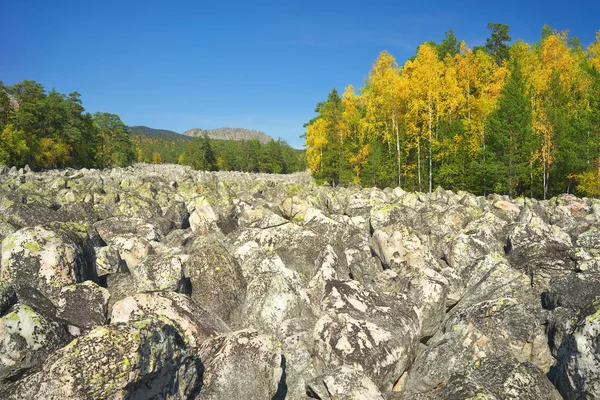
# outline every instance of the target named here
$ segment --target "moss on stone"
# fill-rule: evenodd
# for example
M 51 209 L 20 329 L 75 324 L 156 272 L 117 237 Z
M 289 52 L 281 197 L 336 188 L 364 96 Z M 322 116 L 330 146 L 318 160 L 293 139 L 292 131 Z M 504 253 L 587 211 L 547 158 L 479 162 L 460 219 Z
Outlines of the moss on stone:
M 3 253 L 4 252 L 9 252 L 13 250 L 16 246 L 16 239 L 14 235 L 9 235 L 3 240 L 1 248 Z
M 40 251 L 41 250 L 41 246 L 36 242 L 29 242 L 25 244 L 24 247 L 26 249 L 31 253 L 36 253 Z

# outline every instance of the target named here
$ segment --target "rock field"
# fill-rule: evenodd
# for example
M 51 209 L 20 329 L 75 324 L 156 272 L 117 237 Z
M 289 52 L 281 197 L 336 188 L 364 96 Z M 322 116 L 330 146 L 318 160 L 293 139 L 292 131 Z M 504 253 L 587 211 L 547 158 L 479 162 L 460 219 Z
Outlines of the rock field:
M 107 170 L 61 170 L 38 173 L 0 167 L 0 399 L 325 399 L 348 400 L 505 399 L 600 399 L 600 201 L 565 195 L 545 201 L 455 193 L 439 188 L 430 194 L 404 192 L 400 189 L 334 188 L 316 185 L 308 174 L 269 175 L 228 172 L 197 172 L 181 166 L 138 164 L 130 168 Z

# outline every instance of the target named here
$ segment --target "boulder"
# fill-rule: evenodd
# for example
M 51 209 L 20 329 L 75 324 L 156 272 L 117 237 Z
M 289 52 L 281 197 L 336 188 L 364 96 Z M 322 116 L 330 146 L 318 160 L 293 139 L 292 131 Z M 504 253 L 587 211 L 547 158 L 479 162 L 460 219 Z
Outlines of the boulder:
M 101 277 L 123 271 L 126 267 L 126 263 L 122 260 L 119 254 L 118 250 L 111 246 L 104 246 L 95 248 L 96 272 L 97 276 Z
M 59 323 L 40 314 L 27 305 L 15 304 L 0 319 L 0 381 L 17 376 L 40 363 L 54 351 L 68 343 L 71 338 L 64 326 Z
M 247 284 L 237 260 L 229 253 L 225 247 L 215 240 L 206 240 L 199 238 L 190 245 L 190 256 L 183 264 L 184 274 L 191 287 L 191 298 L 196 302 L 213 311 L 225 321 L 230 322 L 234 314 L 239 311 L 245 297 Z
M 159 204 L 151 198 L 143 197 L 130 191 L 124 191 L 119 194 L 119 201 L 115 206 L 113 212 L 113 216 L 135 218 L 150 222 L 162 217 L 162 210 Z
M 528 208 L 524 208 L 519 216 L 519 220 L 509 234 L 505 250 L 512 265 L 531 276 L 532 282 L 538 292 L 546 290 L 552 277 L 574 269 L 575 265 L 570 252 L 573 246 L 569 235 L 557 226 L 548 224 L 539 216 Z
M 31 284 L 57 305 L 62 287 L 84 281 L 91 275 L 84 254 L 84 250 L 76 237 L 65 232 L 57 232 L 38 226 L 31 228 L 23 228 L 8 236 L 2 241 L 2 250 L 1 269 L 2 277 L 13 279 L 16 283 Z
M 287 198 L 280 204 L 279 208 L 281 212 L 283 217 L 288 220 L 297 219 L 303 219 L 309 205 L 305 201 L 298 197 L 293 196 Z
M 383 400 L 385 399 L 377 387 L 364 373 L 349 366 L 344 365 L 335 368 L 331 371 L 316 378 L 309 384 L 307 391 L 313 398 L 339 400 Z
M 277 344 L 285 358 L 284 370 L 286 374 L 284 378 L 280 380 L 280 385 L 284 385 L 288 390 L 278 390 L 279 394 L 284 395 L 285 399 L 305 399 L 307 390 L 307 383 L 316 377 L 317 373 L 313 359 L 312 352 L 312 327 L 314 324 L 313 320 L 303 317 L 289 319 L 283 321 L 276 335 L 279 344 Z M 282 396 L 277 399 L 283 399 L 284 397 Z
M 204 382 L 197 400 L 238 399 L 244 398 L 253 399 L 264 399 L 279 398 L 285 389 L 285 365 L 285 359 L 277 347 L 277 343 L 272 337 L 250 330 L 243 330 L 226 334 L 203 342 L 198 352 L 204 366 Z
M 218 215 L 205 197 L 201 196 L 202 197 L 195 198 L 193 202 L 188 205 L 188 211 L 190 211 L 189 224 L 193 232 L 200 234 L 206 235 L 212 230 L 219 229 L 215 227 L 218 220 Z
M 137 288 L 137 292 L 153 292 L 157 291 L 180 292 L 184 292 L 184 279 L 183 266 L 180 259 L 177 257 L 160 256 L 150 255 L 134 267 L 129 269 Z
M 142 262 L 147 256 L 154 253 L 153 248 L 148 241 L 135 237 L 114 237 L 111 242 L 111 247 L 117 250 L 119 256 L 125 263 L 128 269 L 132 269 Z
M 255 228 L 266 229 L 282 225 L 287 223 L 289 221 L 265 207 L 258 207 L 254 208 L 246 207 L 239 213 L 238 224 L 241 227 Z
M 475 395 L 479 393 L 499 399 L 550 399 L 557 400 L 561 397 L 541 370 L 527 362 L 521 363 L 513 357 L 507 343 L 487 336 L 472 324 L 455 324 L 448 330 L 443 330 L 430 340 L 427 347 L 416 359 L 400 391 L 404 392 L 401 398 L 406 399 L 420 398 L 425 399 L 454 399 L 466 395 Z
M 334 242 L 337 235 L 330 230 L 319 233 L 315 231 L 313 226 L 309 227 L 303 227 L 297 224 L 290 223 L 268 229 L 253 228 L 239 229 L 228 236 L 226 244 L 234 255 L 239 260 L 244 275 L 247 281 L 254 271 L 256 264 L 253 255 L 268 254 L 276 254 L 287 268 L 295 271 L 302 276 L 309 279 L 316 273 L 315 261 L 330 242 Z M 245 260 L 254 260 L 250 263 Z
M 414 303 L 401 294 L 381 294 L 366 290 L 353 281 L 329 281 L 326 286 L 321 315 L 314 328 L 315 354 L 322 368 L 332 368 L 343 365 L 348 365 L 361 370 L 369 377 L 382 392 L 389 392 L 400 377 L 410 366 L 416 354 L 419 342 L 420 320 L 414 308 Z
M 57 306 L 57 316 L 77 328 L 90 329 L 100 325 L 104 325 L 107 321 L 108 301 L 110 296 L 108 290 L 99 286 L 90 280 L 73 285 L 66 286 L 61 289 Z
M 428 245 L 422 241 L 420 237 L 410 229 L 402 225 L 391 225 L 374 232 L 371 241 L 371 246 L 373 250 L 379 257 L 384 265 L 393 272 L 387 274 L 394 280 L 394 290 L 408 294 L 419 309 L 422 331 L 419 336 L 424 337 L 433 335 L 442 321 L 447 303 L 455 303 L 462 292 L 457 285 L 452 286 L 450 284 L 458 281 L 457 273 L 448 268 L 444 268 L 432 253 Z M 381 284 L 385 287 L 390 283 L 384 276 Z
M 267 333 L 274 333 L 279 329 L 284 320 L 302 316 L 310 309 L 308 297 L 302 287 L 302 279 L 297 272 L 287 268 L 279 257 L 274 254 L 270 257 L 265 258 L 258 267 L 246 289 L 246 297 L 238 316 L 232 323 L 237 327 L 251 327 Z
M 600 378 L 598 374 L 600 367 L 600 307 L 596 312 L 587 316 L 580 322 L 575 325 L 573 330 L 562 342 L 558 350 L 558 362 L 549 375 L 560 392 L 565 399 L 596 398 L 600 397 Z
M 186 206 L 183 202 L 179 201 L 168 201 L 166 206 L 163 207 L 163 217 L 171 223 L 173 229 L 184 229 L 190 227 L 189 220 L 189 214 Z
M 111 324 L 122 323 L 140 319 L 152 314 L 162 315 L 177 323 L 192 347 L 197 347 L 205 340 L 229 331 L 229 327 L 217 316 L 192 300 L 187 296 L 182 294 L 169 292 L 150 293 L 138 294 L 127 297 L 115 303 L 112 309 Z
M 104 242 L 108 244 L 117 237 L 127 238 L 134 237 L 150 241 L 159 239 L 159 233 L 154 226 L 142 219 L 129 217 L 113 217 L 99 221 L 94 224 L 94 227 Z
M 42 398 L 51 399 L 130 398 L 152 398 L 169 399 L 194 398 L 202 385 L 201 378 L 202 374 L 200 361 L 191 351 L 179 329 L 167 318 L 159 316 L 150 316 L 141 320 L 96 328 L 87 334 L 76 339 L 65 347 L 57 351 L 44 361 L 40 371 L 23 379 L 9 387 L 8 399 L 25 399 Z

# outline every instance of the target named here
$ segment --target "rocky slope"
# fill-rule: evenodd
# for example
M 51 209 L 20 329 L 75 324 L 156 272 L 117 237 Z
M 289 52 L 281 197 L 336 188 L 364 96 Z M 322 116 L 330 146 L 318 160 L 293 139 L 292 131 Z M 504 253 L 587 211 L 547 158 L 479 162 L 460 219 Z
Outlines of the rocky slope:
M 138 165 L 126 169 L 35 172 L 0 167 L 0 230 L 1 248 L 0 309 L 0 398 L 7 399 L 403 399 L 576 399 L 600 397 L 600 202 L 566 195 L 546 201 L 453 193 L 439 189 L 430 195 L 391 190 L 319 187 L 305 174 L 281 176 L 238 173 L 205 173 L 170 165 Z
M 197 137 L 207 135 L 209 139 L 218 140 L 233 140 L 237 141 L 257 139 L 260 143 L 265 144 L 274 139 L 263 132 L 259 131 L 242 128 L 236 128 L 224 127 L 209 130 L 205 130 L 198 128 L 191 129 L 183 133 L 184 136 Z

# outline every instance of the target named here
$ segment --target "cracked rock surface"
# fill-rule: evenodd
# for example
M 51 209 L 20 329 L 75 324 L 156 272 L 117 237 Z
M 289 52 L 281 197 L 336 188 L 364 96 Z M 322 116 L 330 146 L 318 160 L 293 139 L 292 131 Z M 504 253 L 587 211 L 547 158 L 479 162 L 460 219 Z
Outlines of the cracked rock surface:
M 307 174 L 275 175 L 228 172 L 198 172 L 182 166 L 138 164 L 128 168 L 107 170 L 59 170 L 37 173 L 7 168 L 0 178 L 0 399 L 377 399 L 586 399 L 600 396 L 600 201 L 566 195 L 543 201 L 494 195 L 483 197 L 437 189 L 432 193 L 409 193 L 399 189 L 317 186 Z

